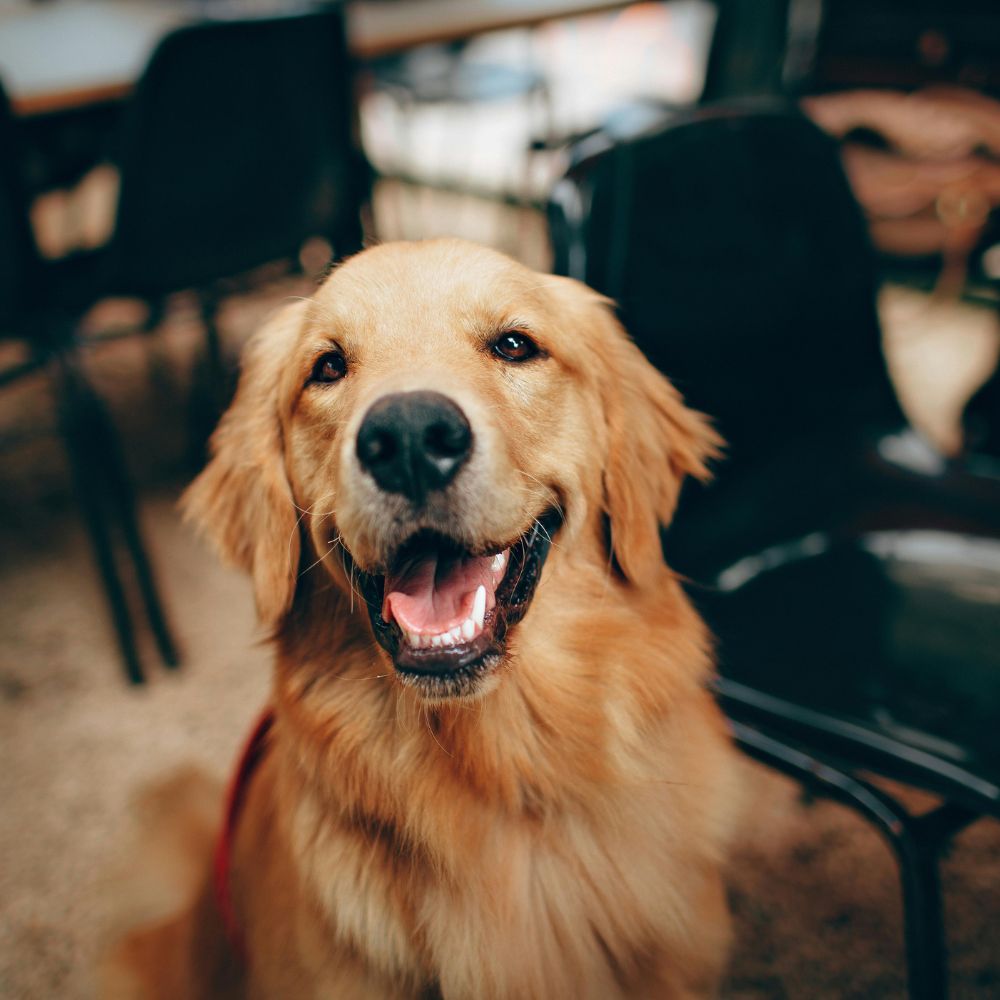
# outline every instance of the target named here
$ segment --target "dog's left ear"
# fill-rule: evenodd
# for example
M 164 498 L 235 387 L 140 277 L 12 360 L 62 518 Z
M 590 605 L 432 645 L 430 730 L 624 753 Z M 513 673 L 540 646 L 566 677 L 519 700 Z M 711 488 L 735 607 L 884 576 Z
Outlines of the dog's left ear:
M 603 473 L 604 508 L 609 522 L 609 542 L 614 560 L 625 579 L 640 585 L 651 583 L 664 565 L 659 526 L 668 524 L 675 510 L 684 478 L 689 475 L 704 481 L 711 476 L 706 462 L 720 454 L 723 442 L 704 415 L 687 407 L 675 387 L 649 362 L 615 318 L 610 301 L 587 289 L 588 327 L 598 336 L 585 338 L 594 354 L 592 362 L 597 374 L 597 386 L 603 405 L 607 430 L 607 452 Z
M 711 476 L 706 461 L 720 454 L 722 440 L 704 415 L 687 407 L 676 389 L 656 370 L 610 315 L 617 330 L 615 377 L 606 379 L 604 391 L 609 451 L 604 473 L 604 496 L 610 524 L 610 542 L 616 562 L 627 579 L 642 585 L 661 569 L 663 560 L 660 527 L 670 523 L 686 475 L 705 481 Z
M 259 619 L 266 628 L 276 627 L 292 605 L 300 553 L 297 511 L 285 469 L 283 442 L 278 407 L 280 376 L 290 343 L 297 334 L 306 302 L 297 302 L 282 309 L 255 334 L 244 351 L 242 371 L 235 399 L 221 420 L 210 442 L 211 460 L 181 498 L 185 518 L 196 524 L 211 540 L 225 562 L 251 574 Z

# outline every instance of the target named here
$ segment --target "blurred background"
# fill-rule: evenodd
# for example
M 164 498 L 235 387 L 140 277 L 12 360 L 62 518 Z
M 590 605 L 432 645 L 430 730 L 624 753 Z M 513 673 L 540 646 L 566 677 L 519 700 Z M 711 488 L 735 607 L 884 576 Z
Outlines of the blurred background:
M 991 997 L 1000 994 L 1000 383 L 1000 8 L 974 0 L 677 0 L 630 4 L 596 0 L 353 0 L 340 4 L 226 0 L 0 0 L 0 881 L 0 997 L 92 997 L 96 958 L 107 935 L 174 903 L 168 873 L 154 893 L 136 890 L 134 844 L 153 841 L 163 819 L 141 790 L 190 766 L 223 780 L 268 688 L 269 653 L 259 640 L 247 581 L 223 568 L 178 520 L 176 498 L 204 461 L 206 440 L 233 389 L 241 346 L 266 315 L 290 296 L 309 294 L 331 261 L 374 241 L 459 235 L 495 246 L 535 268 L 574 275 L 613 297 L 635 340 L 695 406 L 714 416 L 730 446 L 711 487 L 687 490 L 664 548 L 720 639 L 719 696 L 732 721 L 754 803 L 730 872 L 738 939 L 726 997 Z

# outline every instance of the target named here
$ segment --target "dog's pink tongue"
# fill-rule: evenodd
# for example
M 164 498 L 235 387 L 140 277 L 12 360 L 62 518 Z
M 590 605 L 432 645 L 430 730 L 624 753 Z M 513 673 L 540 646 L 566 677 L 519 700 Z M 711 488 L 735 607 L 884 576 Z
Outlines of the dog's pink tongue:
M 442 557 L 437 553 L 428 553 L 408 562 L 399 572 L 386 577 L 382 616 L 387 621 L 395 620 L 405 630 L 415 633 L 433 635 L 442 633 L 462 624 L 471 614 L 476 590 L 484 584 L 488 595 L 493 595 L 494 587 L 490 557 Z

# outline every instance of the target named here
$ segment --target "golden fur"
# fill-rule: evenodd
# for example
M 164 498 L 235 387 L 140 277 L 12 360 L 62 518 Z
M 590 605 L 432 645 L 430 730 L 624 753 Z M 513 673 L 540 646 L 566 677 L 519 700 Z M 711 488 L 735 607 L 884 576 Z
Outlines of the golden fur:
M 706 687 L 711 667 L 707 632 L 661 557 L 658 527 L 669 520 L 684 475 L 703 476 L 718 439 L 622 333 L 605 300 L 577 282 L 533 273 L 497 253 L 454 240 L 374 247 L 338 267 L 312 298 L 286 306 L 249 345 L 237 397 L 213 438 L 213 459 L 185 497 L 186 513 L 211 536 L 225 558 L 251 574 L 261 621 L 272 631 L 277 654 L 273 699 L 277 720 L 265 762 L 254 775 L 234 846 L 233 895 L 250 959 L 245 965 L 229 953 L 208 885 L 187 913 L 126 943 L 139 994 L 164 997 L 345 998 L 583 998 L 704 996 L 714 994 L 728 949 L 728 917 L 720 874 L 736 796 L 725 727 Z M 351 586 L 340 545 L 363 567 L 384 552 L 385 508 L 362 482 L 352 444 L 362 412 L 383 393 L 414 388 L 443 391 L 462 405 L 477 435 L 477 455 L 445 515 L 471 538 L 509 539 L 525 531 L 544 504 L 559 503 L 565 516 L 528 615 L 510 634 L 505 662 L 473 696 L 435 701 L 400 683 Z M 528 328 L 546 353 L 544 363 L 508 367 L 483 347 L 497 331 Z M 334 340 L 351 366 L 346 379 L 317 393 L 303 388 L 315 359 Z

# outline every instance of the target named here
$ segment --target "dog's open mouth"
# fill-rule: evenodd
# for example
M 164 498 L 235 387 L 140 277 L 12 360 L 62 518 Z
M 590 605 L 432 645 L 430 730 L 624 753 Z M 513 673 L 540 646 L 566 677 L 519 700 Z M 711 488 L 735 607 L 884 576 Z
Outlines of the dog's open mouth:
M 473 553 L 441 534 L 421 532 L 410 538 L 394 555 L 385 574 L 358 573 L 376 639 L 391 655 L 400 678 L 430 697 L 447 697 L 470 693 L 476 680 L 497 666 L 502 659 L 508 630 L 523 618 L 531 602 L 554 535 L 562 521 L 554 509 L 534 521 L 531 528 L 514 543 L 493 551 Z

